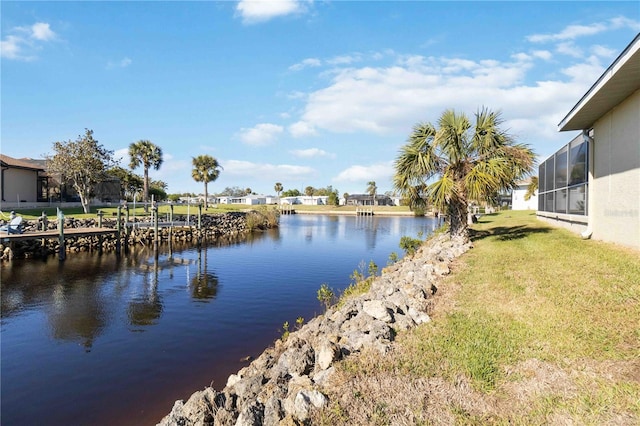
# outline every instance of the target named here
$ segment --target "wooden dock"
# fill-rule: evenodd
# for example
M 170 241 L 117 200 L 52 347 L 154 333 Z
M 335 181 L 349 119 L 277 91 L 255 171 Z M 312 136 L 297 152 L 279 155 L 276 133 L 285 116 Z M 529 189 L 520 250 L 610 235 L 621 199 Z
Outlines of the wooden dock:
M 296 214 L 296 212 L 292 205 L 288 204 L 281 204 L 279 208 L 280 214 L 286 215 L 291 214 Z
M 374 214 L 372 206 L 371 208 L 357 208 L 356 211 L 356 215 L 359 216 L 373 216 Z
M 12 254 L 14 249 L 14 243 L 18 241 L 53 239 L 58 239 L 61 247 L 58 254 L 60 261 L 66 259 L 65 239 L 71 237 L 82 237 L 95 236 L 100 237 L 106 235 L 113 234 L 117 235 L 120 231 L 116 228 L 92 227 L 85 227 L 81 228 L 65 228 L 61 233 L 59 229 L 54 230 L 38 231 L 29 231 L 21 233 L 9 233 L 5 231 L 0 231 L 0 241 L 9 244 Z M 116 245 L 116 252 L 120 252 L 119 239 Z M 12 259 L 12 255 L 10 255 L 10 260 Z
M 57 230 L 49 230 L 45 231 L 25 232 L 20 234 L 14 233 L 8 233 L 4 231 L 0 231 L 0 240 L 9 242 L 14 241 L 20 241 L 34 239 L 44 239 L 54 238 L 56 239 L 60 237 L 60 232 Z M 64 228 L 64 236 L 74 237 L 97 236 L 109 234 L 114 234 L 118 232 L 116 228 L 108 228 L 87 227 L 83 228 Z

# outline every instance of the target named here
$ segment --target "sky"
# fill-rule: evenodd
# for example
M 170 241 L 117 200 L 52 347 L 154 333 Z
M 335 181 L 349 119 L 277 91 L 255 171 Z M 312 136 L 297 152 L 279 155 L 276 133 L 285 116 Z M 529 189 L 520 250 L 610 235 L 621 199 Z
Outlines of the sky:
M 542 160 L 575 137 L 576 132 L 558 132 L 558 124 L 640 31 L 640 3 L 636 1 L 519 2 L 282 0 L 276 1 L 1 1 L 1 28 L 1 153 L 16 158 L 42 158 L 53 153 L 52 142 L 75 140 L 87 130 L 127 168 L 129 143 L 148 139 L 163 150 L 164 163 L 149 176 L 168 183 L 168 193 L 203 192 L 204 186 L 191 178 L 192 158 L 204 154 L 216 157 L 223 168 L 218 179 L 207 186 L 210 194 L 230 187 L 251 188 L 255 193 L 275 194 L 274 183 L 281 182 L 285 190 L 332 186 L 341 193 L 365 193 L 368 181 L 375 181 L 380 193 L 392 190 L 393 163 L 415 123 L 437 121 L 443 110 L 454 109 L 471 117 L 482 107 L 501 112 L 505 129 L 520 142 L 528 143 Z

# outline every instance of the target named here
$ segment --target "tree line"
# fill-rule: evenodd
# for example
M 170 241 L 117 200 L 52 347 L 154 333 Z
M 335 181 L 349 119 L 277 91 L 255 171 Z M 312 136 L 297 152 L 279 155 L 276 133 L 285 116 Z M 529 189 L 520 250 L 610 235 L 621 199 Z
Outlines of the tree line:
M 77 193 L 85 213 L 89 213 L 89 203 L 97 184 L 111 177 L 116 178 L 120 181 L 120 191 L 123 198 L 131 200 L 140 192 L 142 196 L 141 201 L 147 205 L 150 195 L 155 195 L 154 199 L 161 200 L 167 199 L 167 184 L 160 180 L 149 180 L 149 169 L 159 170 L 163 162 L 163 153 L 161 148 L 148 140 L 140 140 L 129 145 L 128 151 L 130 159 L 129 170 L 121 167 L 118 160 L 114 159 L 114 151 L 107 149 L 95 139 L 93 130 L 85 128 L 85 132 L 75 140 L 53 142 L 53 154 L 46 157 L 47 170 L 50 174 L 57 175 L 62 183 L 70 184 Z M 215 157 L 206 154 L 192 158 L 192 176 L 195 181 L 204 183 L 206 207 L 208 195 L 208 183 L 217 180 L 222 168 Z M 143 176 L 136 175 L 133 170 L 142 165 Z
M 502 127 L 503 121 L 500 113 L 483 107 L 476 114 L 473 123 L 465 114 L 446 109 L 435 123 L 417 123 L 394 161 L 394 190 L 405 199 L 412 209 L 424 208 L 429 203 L 447 216 L 451 235 L 468 238 L 468 226 L 472 221 L 469 205 L 476 202 L 494 203 L 498 192 L 514 188 L 517 182 L 532 173 L 535 163 L 535 153 L 528 145 L 520 143 Z M 85 134 L 78 137 L 76 141 L 54 142 L 53 147 L 55 154 L 47 158 L 48 170 L 73 185 L 79 196 L 86 213 L 94 186 L 109 175 L 120 178 L 123 195 L 139 192 L 140 178 L 128 170 L 121 168 L 113 158 L 113 152 L 106 149 L 93 138 L 93 131 L 85 128 Z M 148 201 L 149 193 L 153 188 L 167 190 L 161 181 L 149 182 L 149 168 L 159 169 L 163 161 L 162 149 L 148 140 L 140 140 L 129 145 L 130 170 L 143 166 L 142 189 L 143 201 Z M 195 181 L 204 183 L 205 208 L 208 202 L 208 183 L 215 181 L 223 169 L 216 158 L 208 155 L 192 157 L 192 176 Z M 304 194 L 308 196 L 329 196 L 329 204 L 338 204 L 338 191 L 330 185 L 324 188 L 305 187 Z M 278 182 L 273 187 L 279 197 L 303 195 L 298 189 L 284 190 L 282 183 Z M 251 188 L 242 189 L 234 187 L 225 189 L 231 196 L 251 194 Z M 375 181 L 369 181 L 367 191 L 375 205 L 377 189 Z

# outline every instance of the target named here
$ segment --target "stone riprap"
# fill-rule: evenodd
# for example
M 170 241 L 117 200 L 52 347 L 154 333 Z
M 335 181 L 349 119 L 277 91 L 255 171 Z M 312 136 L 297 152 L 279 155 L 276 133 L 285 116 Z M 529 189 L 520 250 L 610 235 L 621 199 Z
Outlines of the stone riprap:
M 380 276 L 374 279 L 368 292 L 348 299 L 338 307 L 334 306 L 285 338 L 277 340 L 274 346 L 267 349 L 248 366 L 229 376 L 225 387 L 221 392 L 208 387 L 191 395 L 187 401 L 176 401 L 170 413 L 160 421 L 159 426 L 182 425 L 234 425 L 241 426 L 258 425 L 303 424 L 308 423 L 310 411 L 328 405 L 327 396 L 322 392 L 323 386 L 335 370 L 334 363 L 366 348 L 372 348 L 386 354 L 396 333 L 429 321 L 431 297 L 437 290 L 436 285 L 440 276 L 449 274 L 451 262 L 470 248 L 470 243 L 444 235 L 431 238 L 412 256 L 385 268 Z
M 162 243 L 171 242 L 179 244 L 187 244 L 203 240 L 230 243 L 240 241 L 250 230 L 247 224 L 247 215 L 251 212 L 230 212 L 222 214 L 209 214 L 201 216 L 201 226 L 199 230 L 197 217 L 191 216 L 190 226 L 162 227 L 158 229 L 158 240 Z M 13 252 L 9 246 L 0 244 L 0 257 L 3 261 L 14 257 L 45 257 L 58 253 L 60 246 L 57 238 L 50 238 L 43 241 L 39 239 L 20 241 L 14 243 Z M 102 250 L 106 252 L 115 251 L 117 238 L 114 233 L 109 235 L 83 237 L 65 236 L 65 248 L 67 252 L 94 251 Z M 147 245 L 152 244 L 155 240 L 155 231 L 149 218 L 130 218 L 128 239 L 123 226 L 121 241 L 122 246 Z M 98 226 L 97 219 L 90 218 L 84 219 L 64 218 L 64 229 L 79 228 L 93 228 Z M 28 233 L 43 230 L 43 226 L 40 220 L 24 221 L 24 232 Z M 113 218 L 103 218 L 102 227 L 115 229 L 118 221 Z M 58 230 L 58 222 L 54 218 L 46 223 L 46 230 Z M 188 217 L 177 214 L 174 218 L 174 223 L 185 223 Z M 270 223 L 265 219 L 263 223 L 258 224 L 257 228 L 262 229 L 270 228 Z

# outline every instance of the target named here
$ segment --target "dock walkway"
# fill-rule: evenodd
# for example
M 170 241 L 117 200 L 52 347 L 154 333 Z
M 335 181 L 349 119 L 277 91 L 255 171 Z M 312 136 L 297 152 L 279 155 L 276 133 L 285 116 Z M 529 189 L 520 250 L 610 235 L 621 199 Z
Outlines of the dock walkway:
M 8 233 L 4 231 L 0 231 L 0 240 L 9 241 L 18 241 L 34 239 L 51 238 L 59 238 L 60 234 L 59 230 L 48 230 L 46 231 L 29 231 L 17 234 L 18 233 Z M 96 236 L 110 234 L 119 232 L 114 228 L 109 228 L 85 227 L 83 228 L 64 228 L 64 236 L 82 237 L 85 236 Z

